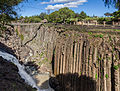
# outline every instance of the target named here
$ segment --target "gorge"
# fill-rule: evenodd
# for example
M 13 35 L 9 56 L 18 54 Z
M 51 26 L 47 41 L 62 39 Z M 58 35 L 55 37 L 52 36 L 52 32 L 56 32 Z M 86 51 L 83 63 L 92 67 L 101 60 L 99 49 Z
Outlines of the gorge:
M 30 73 L 37 82 L 37 86 L 41 87 L 42 83 L 40 79 L 41 78 L 40 74 L 46 74 L 50 76 L 44 81 L 48 83 L 49 77 L 52 77 L 50 81 L 52 86 L 55 90 L 56 91 L 119 91 L 120 89 L 120 68 L 119 70 L 120 64 L 119 62 L 120 58 L 120 36 L 119 38 L 120 33 L 119 29 L 114 28 L 106 27 L 102 29 L 99 27 L 93 27 L 95 28 L 80 26 L 75 26 L 71 27 L 72 25 L 67 26 L 61 25 L 58 26 L 53 24 L 54 25 L 44 24 L 46 25 L 38 24 L 13 24 L 14 26 L 14 31 L 12 36 L 7 36 L 9 40 L 3 41 L 5 40 L 1 38 L 1 42 L 14 50 L 14 52 L 17 56 L 20 61 L 26 66 L 28 66 L 36 68 L 35 71 L 30 71 Z M 1 56 L 3 54 L 1 53 L 0 53 Z M 56 80 L 56 82 L 53 81 Z M 55 85 L 52 84 L 54 83 Z

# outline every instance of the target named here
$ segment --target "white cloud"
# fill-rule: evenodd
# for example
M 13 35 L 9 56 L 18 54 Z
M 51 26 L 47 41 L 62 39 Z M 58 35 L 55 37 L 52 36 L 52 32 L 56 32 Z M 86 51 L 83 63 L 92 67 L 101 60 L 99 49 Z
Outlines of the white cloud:
M 58 2 L 63 1 L 71 1 L 63 4 L 49 5 L 44 9 L 48 10 L 51 10 L 58 9 L 66 7 L 78 7 L 78 5 L 82 5 L 84 3 L 88 1 L 86 0 L 71 0 L 73 1 L 67 0 L 54 0 L 52 1 L 57 1 L 55 2 L 60 1 Z
M 61 3 L 68 3 L 74 1 L 79 1 L 77 0 L 50 0 L 50 2 L 43 2 L 40 4 L 48 4 Z

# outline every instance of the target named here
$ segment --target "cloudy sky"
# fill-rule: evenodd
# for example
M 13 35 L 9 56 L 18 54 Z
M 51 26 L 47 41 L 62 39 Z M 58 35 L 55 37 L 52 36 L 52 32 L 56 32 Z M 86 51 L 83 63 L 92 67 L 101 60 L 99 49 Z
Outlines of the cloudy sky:
M 112 12 L 116 11 L 116 9 L 112 7 L 109 8 L 105 7 L 103 0 L 28 0 L 28 2 L 24 2 L 19 5 L 20 10 L 18 10 L 19 14 L 23 16 L 27 16 L 38 15 L 42 12 L 44 12 L 48 13 L 48 11 L 52 12 L 59 9 L 64 7 L 68 7 L 73 10 L 77 13 L 80 13 L 82 11 L 86 12 L 89 16 L 95 15 L 100 16 L 104 16 L 104 13 L 108 12 Z

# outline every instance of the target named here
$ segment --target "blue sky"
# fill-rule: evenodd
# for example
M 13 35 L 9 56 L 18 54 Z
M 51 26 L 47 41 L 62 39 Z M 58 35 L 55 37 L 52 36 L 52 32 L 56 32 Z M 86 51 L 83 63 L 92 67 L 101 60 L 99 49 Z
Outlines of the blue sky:
M 52 12 L 59 9 L 63 7 L 68 7 L 77 13 L 81 13 L 79 12 L 83 11 L 87 13 L 87 15 L 92 16 L 94 15 L 99 16 L 104 16 L 104 13 L 108 12 L 112 13 L 112 12 L 116 11 L 116 9 L 112 7 L 109 8 L 105 7 L 103 0 L 28 0 L 28 2 L 24 2 L 19 5 L 20 10 L 18 10 L 19 15 L 26 16 L 38 15 L 42 12 L 46 12 L 46 14 L 49 9 L 51 13 Z

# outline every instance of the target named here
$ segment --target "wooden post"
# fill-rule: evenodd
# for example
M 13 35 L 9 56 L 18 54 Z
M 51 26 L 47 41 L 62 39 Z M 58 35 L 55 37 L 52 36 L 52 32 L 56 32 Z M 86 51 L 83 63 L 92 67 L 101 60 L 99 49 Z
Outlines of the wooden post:
M 88 27 L 89 25 L 89 20 L 87 23 Z
M 74 22 L 74 26 L 76 23 L 77 22 Z
M 104 28 L 106 25 L 106 21 L 103 21 Z
M 97 27 L 98 23 L 96 20 L 96 25 Z
M 82 27 L 84 25 L 84 21 L 82 21 Z
M 112 23 L 113 27 L 115 24 L 113 20 Z

